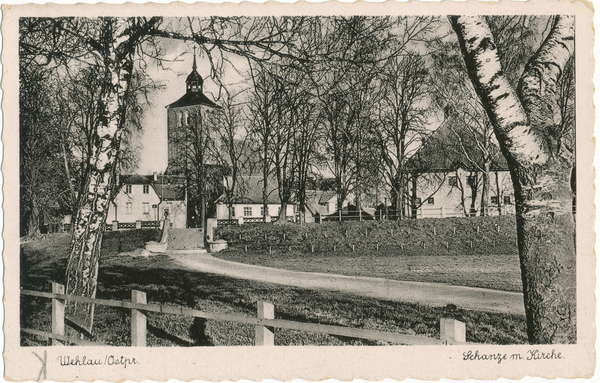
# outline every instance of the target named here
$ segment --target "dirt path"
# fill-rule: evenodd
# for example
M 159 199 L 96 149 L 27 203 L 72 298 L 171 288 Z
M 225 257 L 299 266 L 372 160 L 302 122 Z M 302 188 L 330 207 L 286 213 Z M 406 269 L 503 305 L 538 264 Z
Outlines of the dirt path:
M 464 287 L 433 283 L 396 281 L 381 278 L 359 277 L 354 277 L 331 274 L 299 272 L 237 263 L 218 259 L 207 253 L 198 254 L 169 254 L 177 263 L 186 269 L 223 275 L 242 279 L 246 279 L 310 289 L 321 289 L 341 291 L 348 293 L 380 299 L 423 304 L 433 306 L 444 306 L 448 304 L 453 304 L 460 308 L 520 315 L 524 315 L 523 294 L 487 289 Z

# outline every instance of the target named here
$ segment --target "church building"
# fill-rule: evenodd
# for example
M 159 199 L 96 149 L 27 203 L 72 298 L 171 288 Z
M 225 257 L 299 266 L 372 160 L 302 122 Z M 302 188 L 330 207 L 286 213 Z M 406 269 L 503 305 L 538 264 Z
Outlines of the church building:
M 215 139 L 211 134 L 215 130 L 210 128 L 216 117 L 213 113 L 221 108 L 203 94 L 203 77 L 198 73 L 194 49 L 194 58 L 191 72 L 186 79 L 186 93 L 176 101 L 166 106 L 167 114 L 168 164 L 164 175 L 122 175 L 118 182 L 118 190 L 109 209 L 108 227 L 115 229 L 129 229 L 147 227 L 157 227 L 165 212 L 170 213 L 172 228 L 184 228 L 196 225 L 198 219 L 190 208 L 197 197 L 197 192 L 187 184 L 185 175 L 189 173 L 190 157 L 196 155 L 193 140 L 199 138 L 207 144 L 214 143 Z M 202 161 L 207 169 L 211 166 L 206 156 Z
M 176 101 L 166 106 L 167 110 L 168 148 L 168 166 L 165 174 L 179 174 L 184 173 L 185 165 L 190 155 L 195 156 L 199 153 L 189 153 L 197 151 L 201 148 L 194 148 L 190 141 L 196 130 L 205 130 L 201 134 L 200 140 L 212 139 L 214 143 L 214 137 L 211 137 L 210 131 L 211 117 L 214 117 L 214 112 L 220 108 L 203 93 L 203 78 L 197 71 L 195 48 L 194 51 L 194 58 L 191 72 L 186 79 L 186 93 Z

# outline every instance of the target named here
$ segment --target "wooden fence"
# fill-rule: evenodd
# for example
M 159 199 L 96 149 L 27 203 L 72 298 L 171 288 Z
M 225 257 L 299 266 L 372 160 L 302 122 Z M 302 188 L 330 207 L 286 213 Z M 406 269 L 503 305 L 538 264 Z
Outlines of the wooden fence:
M 64 286 L 57 283 L 52 283 L 52 293 L 27 290 L 21 290 L 21 295 L 48 298 L 52 300 L 52 333 L 33 329 L 22 328 L 21 332 L 51 339 L 54 344 L 61 344 L 57 341 L 73 344 L 86 345 L 102 345 L 102 344 L 65 335 L 65 318 L 64 314 L 65 300 L 129 309 L 131 310 L 131 347 L 146 347 L 147 331 L 147 320 L 146 313 L 152 312 L 181 315 L 216 320 L 249 324 L 255 326 L 255 346 L 274 346 L 274 335 L 273 328 L 282 328 L 354 338 L 383 341 L 399 344 L 414 345 L 452 345 L 467 344 L 465 340 L 466 336 L 465 324 L 452 318 L 440 318 L 440 339 L 436 339 L 427 337 L 354 328 L 275 319 L 273 304 L 263 301 L 258 301 L 258 310 L 257 317 L 205 312 L 193 309 L 152 304 L 148 304 L 145 292 L 132 290 L 131 302 L 112 300 L 88 298 L 64 294 Z

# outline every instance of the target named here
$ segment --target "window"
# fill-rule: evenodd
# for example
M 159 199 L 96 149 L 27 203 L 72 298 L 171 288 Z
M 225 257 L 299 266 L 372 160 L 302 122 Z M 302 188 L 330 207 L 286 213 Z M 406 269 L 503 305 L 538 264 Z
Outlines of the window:
M 235 208 L 236 207 L 232 206 L 230 208 L 230 215 L 232 218 L 235 217 Z
M 492 196 L 491 199 L 491 204 L 497 205 L 498 203 L 498 197 L 496 196 Z
M 504 198 L 504 202 L 505 204 L 509 204 L 513 203 L 511 201 L 511 197 L 509 196 L 505 196 Z
M 252 215 L 252 207 L 250 207 L 246 206 L 245 208 L 244 206 L 244 216 L 247 217 L 251 217 Z
M 278 207 L 277 217 L 278 216 L 279 218 L 281 211 L 281 207 Z
M 149 203 L 145 202 L 143 204 L 143 214 L 149 214 Z
M 261 214 L 260 212 L 261 217 L 264 216 L 264 206 L 261 206 Z
M 149 194 L 149 185 L 143 185 L 143 193 L 145 194 Z
M 427 200 L 428 205 L 434 205 L 434 197 L 429 197 Z
M 132 204 L 131 202 L 127 202 L 126 205 L 126 213 L 128 214 L 132 214 Z
M 421 198 L 415 198 L 414 201 L 414 205 L 416 206 L 420 206 L 422 202 Z
M 457 187 L 458 185 L 458 180 L 456 176 L 450 176 L 449 179 L 449 186 L 453 187 Z
M 126 194 L 130 194 L 132 191 L 132 185 L 125 185 L 125 192 Z

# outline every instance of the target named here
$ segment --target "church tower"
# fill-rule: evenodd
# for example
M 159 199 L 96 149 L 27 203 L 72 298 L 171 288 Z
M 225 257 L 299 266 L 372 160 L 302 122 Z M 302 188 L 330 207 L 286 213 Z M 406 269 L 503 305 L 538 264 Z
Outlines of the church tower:
M 184 151 L 186 136 L 189 136 L 190 126 L 192 123 L 192 116 L 203 116 L 220 107 L 203 94 L 203 78 L 197 71 L 195 47 L 192 69 L 186 80 L 186 93 L 176 101 L 166 106 L 167 110 L 168 140 L 168 165 L 165 174 L 181 174 L 183 171 L 183 165 L 186 161 Z

